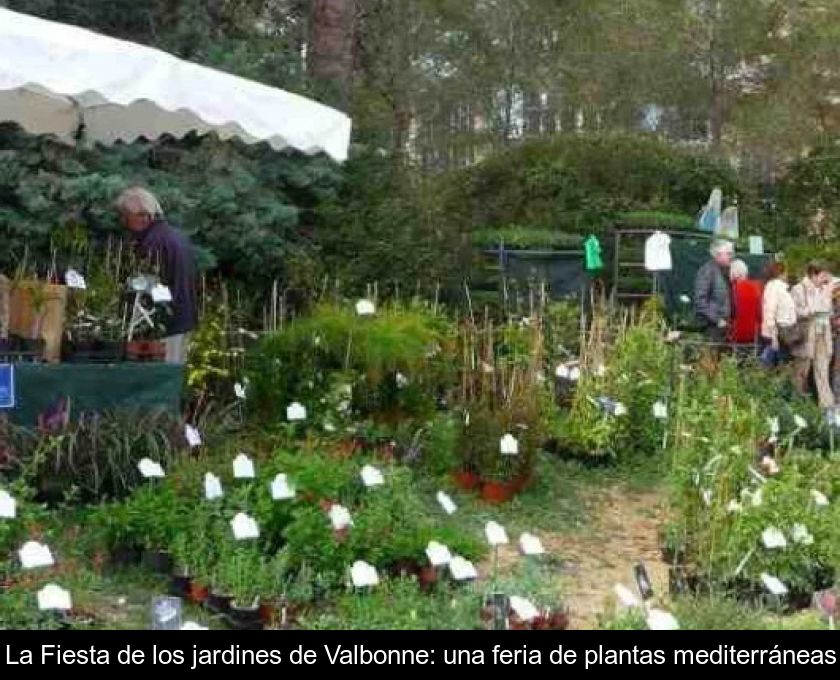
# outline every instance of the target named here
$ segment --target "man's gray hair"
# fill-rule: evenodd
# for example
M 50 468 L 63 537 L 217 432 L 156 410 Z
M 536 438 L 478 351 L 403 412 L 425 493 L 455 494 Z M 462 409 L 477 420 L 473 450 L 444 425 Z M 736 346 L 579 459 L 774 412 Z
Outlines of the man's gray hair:
M 149 191 L 143 187 L 135 186 L 127 189 L 122 192 L 116 202 L 116 207 L 119 212 L 123 214 L 145 214 L 152 218 L 163 217 L 163 211 L 156 197 Z
M 740 259 L 734 259 L 730 265 L 730 278 L 733 280 L 744 279 L 748 278 L 749 272 L 748 267 L 744 261 Z
M 734 253 L 736 248 L 732 242 L 724 239 L 717 239 L 712 242 L 710 249 L 710 254 L 714 257 L 725 252 Z

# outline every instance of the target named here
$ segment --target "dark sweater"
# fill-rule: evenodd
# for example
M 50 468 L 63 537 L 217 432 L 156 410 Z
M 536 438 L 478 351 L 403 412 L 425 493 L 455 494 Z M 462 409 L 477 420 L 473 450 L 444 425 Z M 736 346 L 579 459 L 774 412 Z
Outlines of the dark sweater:
M 189 332 L 195 329 L 198 323 L 198 315 L 196 285 L 196 270 L 195 257 L 192 245 L 184 234 L 164 220 L 157 220 L 147 229 L 138 235 L 138 245 L 142 253 L 148 256 L 156 263 L 160 263 L 160 276 L 172 293 L 172 304 L 173 314 L 166 324 L 167 335 L 177 335 Z
M 728 272 L 712 259 L 702 266 L 698 271 L 695 282 L 695 313 L 698 320 L 703 326 L 716 326 L 720 320 L 730 321 L 732 313 L 731 293 Z

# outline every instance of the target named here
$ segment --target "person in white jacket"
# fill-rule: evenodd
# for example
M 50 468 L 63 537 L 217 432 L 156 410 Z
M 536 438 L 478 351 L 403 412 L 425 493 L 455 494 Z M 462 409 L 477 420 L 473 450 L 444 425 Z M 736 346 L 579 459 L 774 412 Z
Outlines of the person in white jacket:
M 788 343 L 797 322 L 795 304 L 789 290 L 789 286 L 786 280 L 786 272 L 784 264 L 780 262 L 772 262 L 767 266 L 766 273 L 767 281 L 764 288 L 762 300 L 762 312 L 761 335 L 763 347 L 761 357 L 762 362 L 766 365 L 775 367 L 788 358 L 791 348 Z

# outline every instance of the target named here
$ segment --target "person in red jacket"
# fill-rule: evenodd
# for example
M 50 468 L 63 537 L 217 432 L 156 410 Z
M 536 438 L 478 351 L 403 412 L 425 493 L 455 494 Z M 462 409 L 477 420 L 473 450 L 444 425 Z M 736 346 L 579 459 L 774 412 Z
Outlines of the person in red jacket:
M 735 344 L 749 344 L 756 343 L 760 335 L 762 311 L 762 286 L 760 282 L 748 279 L 748 269 L 744 261 L 735 259 L 730 266 L 730 278 L 732 285 L 733 316 L 729 336 L 729 341 Z

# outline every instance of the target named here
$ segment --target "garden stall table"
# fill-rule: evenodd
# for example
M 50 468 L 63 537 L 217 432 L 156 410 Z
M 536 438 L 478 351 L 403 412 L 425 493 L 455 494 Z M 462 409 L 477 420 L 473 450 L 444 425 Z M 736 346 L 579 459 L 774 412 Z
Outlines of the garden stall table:
M 161 410 L 176 416 L 180 415 L 181 395 L 184 382 L 184 366 L 162 363 L 125 363 L 116 364 L 51 364 L 21 363 L 15 365 L 16 407 L 7 412 L 12 421 L 24 426 L 36 426 L 39 414 L 45 412 L 61 398 L 70 398 L 70 417 L 75 418 L 81 413 L 124 409 Z

